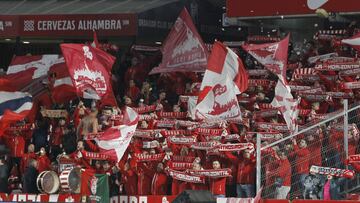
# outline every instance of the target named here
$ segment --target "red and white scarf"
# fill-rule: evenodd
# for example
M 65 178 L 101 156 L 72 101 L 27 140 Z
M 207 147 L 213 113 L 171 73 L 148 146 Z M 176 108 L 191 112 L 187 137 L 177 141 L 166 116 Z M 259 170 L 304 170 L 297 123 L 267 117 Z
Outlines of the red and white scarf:
M 155 115 L 157 114 L 151 114 L 153 115 L 147 114 L 143 114 L 139 115 L 139 121 L 149 121 L 159 118 Z
M 254 116 L 255 120 L 257 118 L 264 118 L 273 117 L 277 115 L 278 114 L 278 110 L 276 109 L 267 109 L 263 110 L 254 112 Z
M 254 150 L 254 144 L 252 143 L 239 143 L 235 144 L 223 144 L 217 145 L 212 148 L 209 151 L 208 149 L 208 153 L 215 152 L 231 152 L 242 151 L 248 149 L 252 150 L 253 148 Z
M 186 182 L 195 183 L 200 183 L 204 184 L 205 182 L 205 177 L 203 176 L 191 175 L 184 172 L 174 170 L 170 169 L 166 171 L 168 172 L 168 174 L 174 179 Z
M 142 107 L 134 108 L 132 109 L 138 113 L 138 114 L 142 114 L 156 111 L 157 107 L 156 105 L 151 105 Z
M 186 156 L 175 155 L 171 156 L 171 161 L 176 162 L 182 162 L 189 163 L 193 163 L 196 157 L 190 156 Z
M 318 102 L 326 101 L 330 101 L 331 99 L 331 97 L 325 93 L 317 94 L 313 94 L 303 93 L 298 95 L 300 96 L 300 97 L 309 101 Z
M 352 170 L 340 169 L 336 168 L 324 167 L 312 165 L 310 169 L 310 173 L 314 174 L 329 175 L 337 177 L 350 178 L 351 178 L 354 176 L 355 172 Z
M 246 136 L 247 140 L 251 140 L 253 137 L 257 135 L 260 136 L 262 141 L 270 141 L 278 139 L 281 139 L 283 136 L 283 134 L 278 132 L 247 132 Z
M 196 142 L 196 137 L 194 136 L 186 136 L 188 137 L 182 136 L 170 136 L 167 138 L 168 142 L 169 142 L 173 144 L 176 144 L 189 145 L 195 142 Z
M 349 89 L 360 89 L 360 82 L 346 82 L 342 85 L 344 85 L 344 88 Z
M 159 147 L 158 146 L 158 142 L 157 141 L 153 141 L 147 142 L 149 141 L 144 141 L 142 142 L 143 144 L 142 148 L 145 149 L 151 149 Z
M 327 95 L 333 98 L 342 98 L 347 99 L 354 98 L 354 94 L 351 92 L 326 92 Z
M 153 139 L 157 136 L 156 135 L 160 133 L 163 129 L 147 130 L 142 130 L 138 129 L 134 132 L 134 136 L 137 137 L 142 138 Z
M 82 157 L 83 155 L 85 159 L 100 160 L 110 160 L 110 157 L 108 155 L 99 153 L 85 151 L 82 155 Z
M 360 68 L 356 68 L 358 69 L 353 69 L 341 71 L 339 73 L 340 76 L 356 76 L 360 75 Z
M 175 120 L 157 120 L 154 122 L 157 127 L 160 128 L 172 128 L 176 125 L 177 121 Z
M 250 86 L 262 86 L 269 89 L 269 88 L 273 88 L 275 85 L 275 81 L 270 80 L 256 79 L 250 79 L 249 81 L 248 79 L 249 85 Z
M 182 170 L 191 169 L 193 167 L 193 163 L 185 162 L 175 162 L 171 161 L 167 163 L 169 168 L 176 170 Z
M 240 140 L 240 135 L 238 134 L 228 134 L 230 135 L 225 135 L 221 137 L 226 141 L 233 141 Z
M 218 178 L 227 177 L 231 177 L 231 169 L 229 168 L 225 168 L 223 169 L 217 169 L 199 170 L 188 170 L 188 173 L 192 175 L 205 176 L 205 177 Z
M 317 65 L 315 67 L 316 70 L 325 71 L 341 71 L 355 69 L 360 68 L 360 64 L 357 62 L 337 62 L 335 63 L 325 63 Z
M 162 133 L 161 134 L 165 137 L 180 135 L 191 135 L 192 133 L 191 131 L 187 130 L 164 130 L 160 132 Z
M 309 90 L 313 88 L 314 87 L 308 86 L 294 85 L 287 85 L 290 87 L 291 91 L 300 91 Z
M 274 123 L 259 122 L 255 124 L 257 125 L 256 126 L 260 129 L 266 131 L 270 130 L 274 131 L 283 132 L 287 132 L 289 131 L 287 126 L 286 124 Z
M 140 154 L 134 154 L 135 159 L 137 162 L 141 162 L 158 161 L 162 161 L 164 159 L 165 155 L 165 153 L 163 153 L 159 154 L 148 155 Z
M 31 128 L 32 124 L 23 124 L 25 125 L 14 126 L 10 126 L 10 127 L 5 130 L 7 131 L 12 131 L 10 132 L 16 131 L 29 130 Z
M 207 150 L 211 149 L 215 146 L 219 145 L 219 143 L 211 141 L 209 142 L 196 142 L 191 145 L 192 150 L 193 149 L 200 150 Z
M 195 130 L 195 134 L 196 133 L 203 135 L 216 136 L 223 135 L 227 134 L 227 131 L 224 129 L 214 129 L 202 128 L 198 128 Z
M 186 112 L 159 112 L 157 113 L 158 117 L 168 119 L 185 119 L 187 118 L 187 114 L 189 113 Z

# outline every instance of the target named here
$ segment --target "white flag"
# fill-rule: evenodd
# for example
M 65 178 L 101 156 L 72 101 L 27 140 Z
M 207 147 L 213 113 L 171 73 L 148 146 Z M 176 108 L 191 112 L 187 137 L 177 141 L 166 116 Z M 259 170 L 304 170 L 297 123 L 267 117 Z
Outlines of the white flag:
M 294 99 L 291 93 L 290 87 L 286 85 L 284 85 L 282 81 L 280 80 L 279 79 L 275 89 L 275 96 L 271 104 L 273 106 L 279 109 L 281 112 L 284 118 L 289 130 L 293 133 L 297 131 L 297 119 L 299 112 L 298 105 L 300 101 L 300 99 Z

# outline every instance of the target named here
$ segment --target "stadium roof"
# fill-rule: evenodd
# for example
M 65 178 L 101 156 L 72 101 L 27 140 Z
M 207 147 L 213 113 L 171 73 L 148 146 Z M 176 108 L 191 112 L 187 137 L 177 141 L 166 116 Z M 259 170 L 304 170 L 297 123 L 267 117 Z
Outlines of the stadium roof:
M 150 9 L 162 6 L 171 3 L 178 2 L 182 0 L 0 0 L 0 15 L 15 15 L 48 14 L 89 14 L 112 13 L 138 13 L 146 11 Z

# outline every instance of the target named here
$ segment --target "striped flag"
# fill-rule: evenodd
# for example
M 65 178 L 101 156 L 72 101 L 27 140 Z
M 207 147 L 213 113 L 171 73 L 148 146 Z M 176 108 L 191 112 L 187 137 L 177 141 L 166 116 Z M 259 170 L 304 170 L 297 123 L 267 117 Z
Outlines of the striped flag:
M 7 127 L 12 123 L 24 119 L 29 113 L 32 108 L 33 104 L 32 101 L 32 97 L 30 94 L 22 92 L 10 92 L 0 91 L 0 135 L 3 135 L 2 134 Z
M 360 51 L 360 32 L 358 33 L 352 37 L 348 39 L 343 39 L 342 42 L 343 44 L 347 44 L 349 45 L 358 51 Z
M 123 117 L 123 124 L 118 126 L 111 127 L 111 128 L 106 130 L 102 135 L 102 136 L 96 139 L 95 140 L 100 149 L 100 152 L 107 155 L 113 159 L 119 161 L 122 157 L 124 153 L 129 145 L 132 137 L 136 129 L 138 123 L 139 117 L 137 113 L 130 107 L 126 107 Z

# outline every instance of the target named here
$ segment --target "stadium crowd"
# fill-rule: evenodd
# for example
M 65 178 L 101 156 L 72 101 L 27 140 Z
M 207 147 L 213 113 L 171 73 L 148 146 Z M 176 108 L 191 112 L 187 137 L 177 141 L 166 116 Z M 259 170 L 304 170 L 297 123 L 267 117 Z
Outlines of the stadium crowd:
M 0 139 L 0 143 L 5 145 L 9 150 L 9 154 L 0 158 L 0 193 L 38 193 L 36 182 L 38 174 L 47 170 L 57 171 L 64 159 L 73 160 L 75 165 L 109 175 L 110 196 L 123 194 L 130 195 L 177 195 L 186 189 L 199 190 L 208 190 L 217 197 L 255 197 L 256 167 L 255 148 L 257 131 L 268 135 L 263 141 L 264 146 L 280 138 L 287 133 L 282 127 L 286 126 L 284 119 L 270 104 L 274 96 L 274 90 L 277 78 L 259 64 L 252 57 L 239 48 L 238 53 L 243 60 L 249 75 L 249 86 L 246 92 L 238 96 L 243 118 L 241 123 L 230 122 L 212 123 L 197 122 L 191 119 L 191 102 L 198 94 L 202 77 L 202 73 L 171 73 L 147 76 L 149 72 L 160 60 L 159 53 L 146 54 L 137 50 L 123 56 L 113 72 L 116 79 L 113 88 L 120 107 L 100 105 L 96 101 L 75 99 L 65 103 L 39 103 L 42 109 L 57 109 L 66 110 L 67 116 L 63 118 L 50 118 L 42 116 L 40 108 L 35 113 L 33 123 L 29 121 L 18 122 L 14 128 L 9 128 Z M 334 178 L 330 181 L 322 181 L 317 195 L 306 193 L 308 178 L 311 165 L 345 168 L 346 162 L 343 155 L 343 131 L 335 128 L 336 122 L 316 129 L 313 133 L 298 136 L 290 141 L 267 150 L 263 151 L 262 168 L 264 190 L 263 194 L 269 198 L 286 199 L 290 193 L 292 198 L 340 199 L 341 178 Z M 338 70 L 319 71 L 315 66 L 333 62 L 358 62 L 354 52 L 349 47 L 337 45 L 330 40 L 317 40 L 298 45 L 290 44 L 287 77 L 293 94 L 301 97 L 298 121 L 299 127 L 343 108 L 343 100 L 348 98 L 350 104 L 356 103 L 360 97 L 359 90 L 344 87 L 345 82 L 356 82 L 360 78 L 355 74 L 345 74 Z M 85 152 L 98 152 L 98 148 L 90 136 L 103 131 L 114 125 L 117 121 L 114 117 L 121 114 L 124 106 L 131 107 L 141 115 L 137 129 L 125 154 L 120 162 L 109 160 L 97 160 L 87 156 Z M 210 151 L 213 146 L 230 143 L 245 143 L 250 144 L 225 152 Z M 349 155 L 356 154 L 358 146 L 357 133 L 349 141 Z M 338 55 L 323 59 L 317 56 L 334 52 Z M 215 171 L 220 173 L 208 174 Z

